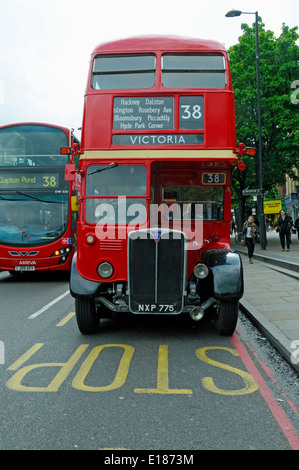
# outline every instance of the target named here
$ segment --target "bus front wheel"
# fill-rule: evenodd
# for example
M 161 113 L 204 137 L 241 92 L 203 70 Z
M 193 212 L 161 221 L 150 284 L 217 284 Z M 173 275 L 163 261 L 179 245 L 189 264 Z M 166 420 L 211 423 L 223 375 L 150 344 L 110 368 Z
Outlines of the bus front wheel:
M 239 302 L 230 302 L 232 303 L 221 302 L 220 304 L 218 316 L 215 326 L 219 334 L 224 335 L 231 335 L 234 333 L 237 323 L 238 318 Z
M 96 332 L 99 326 L 100 319 L 97 313 L 94 300 L 87 299 L 82 299 L 76 298 L 75 301 L 76 318 L 79 329 L 81 333 L 86 334 L 90 334 Z

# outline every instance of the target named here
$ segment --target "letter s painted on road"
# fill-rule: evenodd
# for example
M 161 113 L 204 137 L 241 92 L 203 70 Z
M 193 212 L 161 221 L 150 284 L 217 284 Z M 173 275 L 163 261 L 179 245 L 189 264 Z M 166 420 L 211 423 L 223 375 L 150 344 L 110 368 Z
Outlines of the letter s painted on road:
M 225 395 L 242 395 L 251 393 L 255 392 L 258 388 L 258 386 L 255 382 L 250 374 L 246 372 L 228 365 L 219 362 L 211 359 L 205 354 L 209 350 L 222 350 L 230 352 L 233 356 L 239 356 L 239 353 L 234 349 L 223 347 L 204 347 L 196 350 L 196 355 L 200 360 L 204 362 L 229 371 L 234 373 L 240 376 L 243 380 L 245 384 L 245 388 L 234 390 L 228 390 L 222 389 L 216 386 L 212 377 L 204 377 L 202 380 L 202 385 L 208 390 L 214 393 Z

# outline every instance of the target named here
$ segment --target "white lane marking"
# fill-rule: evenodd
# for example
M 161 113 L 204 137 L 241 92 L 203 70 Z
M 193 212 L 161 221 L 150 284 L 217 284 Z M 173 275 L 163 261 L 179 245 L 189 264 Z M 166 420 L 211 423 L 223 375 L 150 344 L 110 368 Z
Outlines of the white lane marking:
M 67 291 L 49 303 L 36 312 L 29 316 L 28 319 L 33 319 L 35 318 L 48 309 L 62 299 L 71 292 L 68 289 Z

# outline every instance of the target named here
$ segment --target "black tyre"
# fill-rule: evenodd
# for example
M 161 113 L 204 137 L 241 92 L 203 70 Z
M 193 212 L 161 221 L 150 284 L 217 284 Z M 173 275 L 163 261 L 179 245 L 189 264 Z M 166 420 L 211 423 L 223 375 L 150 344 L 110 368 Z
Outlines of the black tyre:
M 99 327 L 100 318 L 96 310 L 95 303 L 93 300 L 85 299 L 80 299 L 76 298 L 75 301 L 76 318 L 78 326 L 81 333 L 86 334 L 90 334 L 96 332 Z
M 215 326 L 219 334 L 224 335 L 231 335 L 234 333 L 237 323 L 238 318 L 239 302 L 233 302 L 229 303 L 221 302 L 218 315 Z

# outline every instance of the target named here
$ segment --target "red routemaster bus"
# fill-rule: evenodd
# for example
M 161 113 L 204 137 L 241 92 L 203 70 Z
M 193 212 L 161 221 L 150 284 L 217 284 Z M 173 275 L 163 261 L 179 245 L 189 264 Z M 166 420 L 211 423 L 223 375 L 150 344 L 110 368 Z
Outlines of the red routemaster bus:
M 90 333 L 97 330 L 100 319 L 107 311 L 140 314 L 162 314 L 171 316 L 187 312 L 196 321 L 206 313 L 214 313 L 216 327 L 220 334 L 233 334 L 237 321 L 239 300 L 243 294 L 243 277 L 242 264 L 238 253 L 230 248 L 231 194 L 231 172 L 240 159 L 236 143 L 234 100 L 227 52 L 222 44 L 214 41 L 187 38 L 146 36 L 120 40 L 99 45 L 92 53 L 85 96 L 80 159 L 81 189 L 77 252 L 73 258 L 70 281 L 70 292 L 75 299 L 77 323 L 81 332 Z
M 18 123 L 4 126 L 0 128 L 0 271 L 8 271 L 13 274 L 31 271 L 58 270 L 70 270 L 76 225 L 71 208 L 71 202 L 75 188 L 75 179 L 72 183 L 65 181 L 65 167 L 70 161 L 70 155 L 61 155 L 60 148 L 80 144 L 69 129 L 48 124 L 36 123 Z

